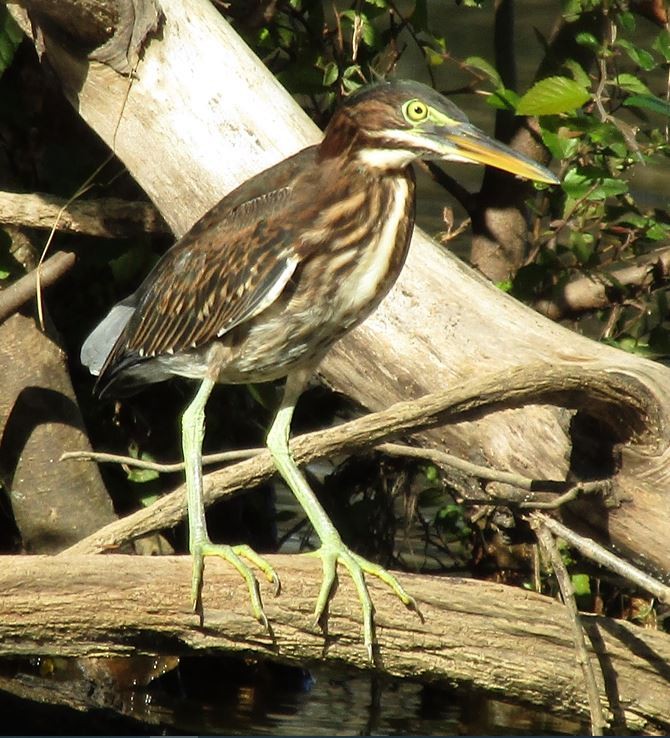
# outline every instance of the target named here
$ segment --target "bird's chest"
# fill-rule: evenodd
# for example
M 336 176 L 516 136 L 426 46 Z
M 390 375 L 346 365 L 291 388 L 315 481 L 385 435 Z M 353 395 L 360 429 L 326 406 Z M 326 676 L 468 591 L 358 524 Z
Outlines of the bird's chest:
M 362 189 L 351 195 L 348 211 L 341 204 L 325 210 L 316 220 L 312 233 L 323 239 L 305 263 L 294 298 L 303 303 L 303 307 L 314 314 L 314 325 L 322 324 L 325 332 L 340 335 L 369 315 L 383 299 L 399 275 L 406 257 L 414 221 L 414 183 L 411 174 L 385 180 L 366 190 Z M 302 293 L 301 283 L 311 288 Z
M 284 375 L 291 367 L 318 359 L 338 339 L 370 314 L 391 288 L 404 264 L 414 223 L 414 181 L 410 172 L 394 178 L 387 178 L 370 189 L 351 187 L 346 195 L 330 199 L 328 205 L 317 208 L 310 214 L 302 212 L 303 223 L 310 222 L 300 232 L 300 246 L 303 258 L 291 279 L 275 302 L 262 315 L 262 319 L 240 328 L 243 333 L 244 350 L 240 351 L 233 368 L 240 373 L 267 377 Z M 240 340 L 234 330 L 230 337 L 232 341 Z

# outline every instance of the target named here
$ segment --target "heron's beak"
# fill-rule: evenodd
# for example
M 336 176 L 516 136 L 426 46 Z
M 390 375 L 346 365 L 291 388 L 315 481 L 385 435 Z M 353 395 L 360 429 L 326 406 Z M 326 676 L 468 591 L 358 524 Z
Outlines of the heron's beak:
M 490 137 L 470 123 L 459 121 L 457 125 L 435 126 L 428 135 L 435 145 L 435 152 L 441 159 L 477 163 L 493 166 L 502 170 L 533 180 L 550 184 L 560 184 L 560 179 L 548 169 L 529 157 Z

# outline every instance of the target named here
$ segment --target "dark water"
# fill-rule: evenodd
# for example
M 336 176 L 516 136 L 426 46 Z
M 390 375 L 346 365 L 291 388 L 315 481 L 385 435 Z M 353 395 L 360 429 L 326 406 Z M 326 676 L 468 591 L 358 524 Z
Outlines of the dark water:
M 543 711 L 492 700 L 466 690 L 456 691 L 399 679 L 381 678 L 360 672 L 339 670 L 320 666 L 309 671 L 274 664 L 247 662 L 231 658 L 185 658 L 174 668 L 146 686 L 120 685 L 133 672 L 132 663 L 137 663 L 136 679 L 142 681 L 146 661 L 127 659 L 127 667 L 119 671 L 117 658 L 105 677 L 105 662 L 66 660 L 61 659 L 15 663 L 11 679 L 0 677 L 0 686 L 12 692 L 0 692 L 0 709 L 4 734 L 150 734 L 375 735 L 572 734 L 584 732 L 586 726 L 552 716 Z

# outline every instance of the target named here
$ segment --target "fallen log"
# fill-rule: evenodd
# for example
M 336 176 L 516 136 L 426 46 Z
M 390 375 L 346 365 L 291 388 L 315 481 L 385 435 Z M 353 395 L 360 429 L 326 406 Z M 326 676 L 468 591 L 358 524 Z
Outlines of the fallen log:
M 226 563 L 208 559 L 204 591 L 206 627 L 202 628 L 190 608 L 191 558 L 111 556 L 32 556 L 4 557 L 0 577 L 0 655 L 123 656 L 152 653 L 180 655 L 223 650 L 300 664 L 319 659 L 369 669 L 361 642 L 359 614 L 351 582 L 345 576 L 331 605 L 327 636 L 311 625 L 311 616 L 321 577 L 320 562 L 305 556 L 268 556 L 282 577 L 284 591 L 276 598 L 263 586 L 264 603 L 272 628 L 269 633 L 251 616 L 245 582 Z M 587 717 L 588 708 L 566 608 L 548 597 L 498 584 L 453 578 L 404 575 L 404 579 L 419 601 L 425 620 L 423 624 L 396 601 L 386 588 L 372 581 L 371 590 L 378 607 L 377 626 L 378 647 L 374 668 L 387 674 L 425 681 L 467 685 L 497 695 L 547 707 L 556 714 Z M 670 698 L 668 690 L 670 636 L 604 617 L 585 617 L 590 657 L 598 660 L 598 690 L 614 731 L 670 729 Z

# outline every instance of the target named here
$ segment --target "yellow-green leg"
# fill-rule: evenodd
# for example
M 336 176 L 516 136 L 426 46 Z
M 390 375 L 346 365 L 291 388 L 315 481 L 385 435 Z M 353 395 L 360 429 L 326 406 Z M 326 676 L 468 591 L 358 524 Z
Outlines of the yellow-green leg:
M 369 561 L 350 550 L 345 544 L 290 454 L 289 441 L 290 425 L 296 402 L 311 372 L 301 371 L 288 376 L 280 408 L 268 434 L 267 444 L 278 470 L 298 500 L 310 521 L 321 542 L 321 547 L 313 553 L 321 558 L 323 567 L 323 579 L 315 609 L 315 624 L 320 622 L 336 582 L 338 562 L 344 566 L 353 580 L 362 607 L 364 642 L 369 660 L 372 661 L 374 636 L 374 607 L 365 580 L 366 573 L 376 577 L 388 585 L 406 606 L 418 612 L 416 601 L 404 589 L 394 576 L 382 567 Z
M 202 464 L 202 446 L 205 428 L 205 407 L 215 383 L 211 378 L 204 378 L 195 397 L 182 416 L 182 443 L 185 467 L 189 529 L 189 546 L 193 559 L 192 582 L 192 599 L 193 609 L 203 620 L 202 591 L 204 560 L 206 556 L 218 556 L 231 563 L 245 580 L 248 587 L 254 616 L 267 628 L 268 622 L 262 606 L 258 581 L 246 562 L 250 562 L 259 568 L 278 591 L 279 587 L 279 580 L 273 568 L 247 545 L 234 546 L 213 544 L 210 540 L 207 532 L 203 491 Z

